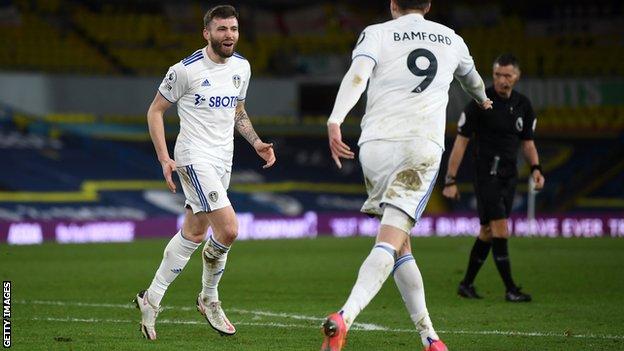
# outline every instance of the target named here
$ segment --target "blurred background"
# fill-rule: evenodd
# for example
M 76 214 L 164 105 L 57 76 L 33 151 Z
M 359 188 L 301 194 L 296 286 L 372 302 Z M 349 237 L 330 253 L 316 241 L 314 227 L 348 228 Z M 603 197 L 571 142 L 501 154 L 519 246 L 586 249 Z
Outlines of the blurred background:
M 167 236 L 174 232 L 183 209 L 184 195 L 168 193 L 147 130 L 145 113 L 167 68 L 206 44 L 201 35 L 203 13 L 218 2 L 204 1 L 176 1 L 0 0 L 0 149 L 4 158 L 0 175 L 0 242 L 30 244 L 48 240 L 63 242 L 128 241 L 138 237 Z M 620 1 L 434 1 L 429 18 L 454 28 L 467 42 L 481 75 L 491 82 L 492 62 L 501 52 L 513 52 L 520 60 L 523 75 L 516 89 L 529 97 L 538 116 L 536 142 L 546 178 L 546 188 L 536 196 L 536 219 L 527 219 L 527 167 L 520 156 L 521 183 L 514 203 L 514 235 L 563 236 L 624 236 L 624 3 Z M 347 71 L 354 42 L 365 25 L 389 20 L 389 1 L 229 1 L 239 9 L 241 35 L 237 51 L 249 60 L 253 74 L 246 105 L 255 127 L 263 139 L 275 142 L 278 161 L 270 170 L 262 170 L 260 160 L 243 139 L 236 135 L 233 175 L 229 194 L 241 222 L 240 238 L 254 238 L 374 235 L 378 223 L 357 213 L 366 196 L 359 162 L 347 162 L 341 171 L 335 168 L 329 154 L 324 128 L 343 74 Z M 464 196 L 456 204 L 442 198 L 440 178 L 421 222 L 414 230 L 416 235 L 474 235 L 479 227 L 472 184 L 472 157 L 467 153 L 457 178 Z M 442 173 L 455 135 L 457 118 L 469 98 L 453 83 L 448 110 L 447 144 Z M 342 129 L 349 144 L 355 147 L 364 106 L 363 97 L 347 119 Z M 166 114 L 167 135 L 171 154 L 179 126 L 175 107 Z

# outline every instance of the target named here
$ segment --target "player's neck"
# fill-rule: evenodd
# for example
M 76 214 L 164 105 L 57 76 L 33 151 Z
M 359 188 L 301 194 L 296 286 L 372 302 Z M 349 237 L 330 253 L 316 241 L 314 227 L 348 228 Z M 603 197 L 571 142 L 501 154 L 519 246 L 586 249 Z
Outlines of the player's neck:
M 213 62 L 217 64 L 223 64 L 227 63 L 228 58 L 225 58 L 215 53 L 210 46 L 211 45 L 209 45 L 204 48 L 209 59 Z
M 404 10 L 397 13 L 398 17 L 397 18 L 405 16 L 405 15 L 416 14 L 420 15 L 424 17 L 425 13 L 424 11 L 415 9 L 410 9 L 408 10 Z

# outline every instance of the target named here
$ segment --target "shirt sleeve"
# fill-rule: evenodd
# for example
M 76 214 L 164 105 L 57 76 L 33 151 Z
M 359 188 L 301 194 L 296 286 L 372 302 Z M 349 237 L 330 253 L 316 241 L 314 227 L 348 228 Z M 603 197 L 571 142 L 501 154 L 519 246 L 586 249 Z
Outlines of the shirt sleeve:
M 251 76 L 251 70 L 249 67 L 247 76 L 245 77 L 243 82 L 242 83 L 241 89 L 238 96 L 238 101 L 242 101 L 246 99 L 247 90 L 248 88 Z
M 461 77 L 465 76 L 475 69 L 474 61 L 470 53 L 468 48 L 463 39 L 459 36 L 457 36 L 457 40 L 456 44 L 457 46 L 458 62 L 458 66 L 454 72 L 454 76 Z
M 526 116 L 523 125 L 523 130 L 521 136 L 522 140 L 533 140 L 537 121 L 536 115 L 532 107 L 532 105 L 528 99 L 526 99 Z
M 188 76 L 185 68 L 181 64 L 177 64 L 170 67 L 158 89 L 161 95 L 170 102 L 173 103 L 177 102 L 187 91 L 189 86 L 188 81 Z
M 352 53 L 352 59 L 361 56 L 367 57 L 373 60 L 377 64 L 378 64 L 381 51 L 381 34 L 379 30 L 376 30 L 370 27 L 366 27 L 360 35 L 357 42 L 355 47 Z
M 476 103 L 473 101 L 469 103 L 461 114 L 457 124 L 458 130 L 458 134 L 468 138 L 471 138 L 475 131 L 477 122 L 478 110 L 479 109 Z

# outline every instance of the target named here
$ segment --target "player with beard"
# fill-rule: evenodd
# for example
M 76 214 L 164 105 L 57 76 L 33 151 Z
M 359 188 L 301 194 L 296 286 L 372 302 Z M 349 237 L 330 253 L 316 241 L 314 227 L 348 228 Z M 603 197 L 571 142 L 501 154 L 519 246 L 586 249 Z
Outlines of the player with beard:
M 276 160 L 272 144 L 264 143 L 255 132 L 245 109 L 245 98 L 251 74 L 249 62 L 234 51 L 239 37 L 238 14 L 234 6 L 220 5 L 209 10 L 204 17 L 203 35 L 208 44 L 170 68 L 159 88 L 147 114 L 150 134 L 168 186 L 172 192 L 176 192 L 176 186 L 172 178 L 172 172 L 178 172 L 185 198 L 185 217 L 182 227 L 173 237 L 165 248 L 163 258 L 148 289 L 138 292 L 135 301 L 142 314 L 141 331 L 145 338 L 152 340 L 156 339 L 155 323 L 163 297 L 168 287 L 182 271 L 192 254 L 202 243 L 210 226 L 213 234 L 207 239 L 202 252 L 203 267 L 202 288 L 196 300 L 197 308 L 212 328 L 223 335 L 233 335 L 236 331 L 221 307 L 217 288 L 224 271 L 229 251 L 238 234 L 238 225 L 236 215 L 227 195 L 231 172 L 233 153 L 233 137 L 234 127 L 251 144 L 259 156 L 266 162 L 262 168 L 271 167 Z M 174 150 L 174 159 L 170 158 L 165 138 L 163 115 L 175 102 L 180 120 L 180 130 Z

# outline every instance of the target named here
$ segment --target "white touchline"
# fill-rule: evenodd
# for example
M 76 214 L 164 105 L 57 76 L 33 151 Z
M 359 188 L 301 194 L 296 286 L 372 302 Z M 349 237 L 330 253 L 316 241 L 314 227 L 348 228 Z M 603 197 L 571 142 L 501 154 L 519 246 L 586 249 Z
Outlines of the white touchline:
M 576 334 L 568 334 L 557 332 L 531 332 L 515 331 L 493 330 L 437 330 L 438 333 L 443 334 L 486 335 L 518 336 L 535 337 L 561 337 L 597 339 L 624 340 L 624 335 Z M 29 304 L 57 306 L 96 307 L 132 309 L 136 307 L 132 304 L 91 303 L 85 302 L 63 301 L 34 300 L 16 300 L 15 303 L 20 304 Z M 284 318 L 317 322 L 323 320 L 323 318 L 302 315 L 265 311 L 259 311 L 231 308 L 230 311 L 241 314 L 248 314 L 256 316 L 262 316 Z M 36 317 L 29 320 L 42 321 L 98 323 L 100 322 L 111 323 L 133 323 L 138 322 L 133 320 L 103 319 L 66 318 L 40 318 Z M 351 329 L 353 331 L 381 331 L 405 333 L 414 333 L 415 329 L 394 329 L 374 324 L 360 323 L 354 323 Z M 285 324 L 268 322 L 267 323 L 251 322 L 238 322 L 237 325 L 278 327 L 289 328 L 310 328 L 310 325 Z M 161 319 L 157 323 L 170 324 L 205 324 L 205 322 L 185 320 L 175 320 Z M 173 309 L 183 311 L 191 311 L 197 310 L 193 307 L 185 306 L 168 306 L 163 309 Z

